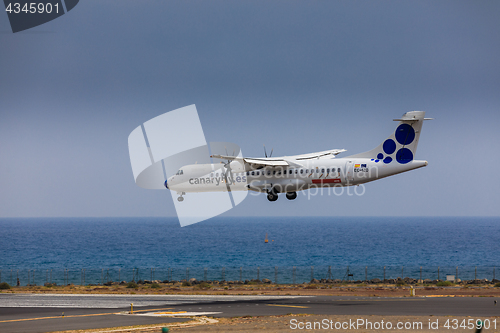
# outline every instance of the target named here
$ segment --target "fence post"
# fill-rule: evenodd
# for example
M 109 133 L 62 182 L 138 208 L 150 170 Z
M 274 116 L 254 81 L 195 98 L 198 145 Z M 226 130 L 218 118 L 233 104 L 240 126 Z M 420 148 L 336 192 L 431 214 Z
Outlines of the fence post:
M 440 280 L 440 268 L 438 265 L 438 280 Z
M 275 266 L 275 284 L 278 284 L 278 268 L 279 267 Z
M 204 271 L 204 281 L 207 281 L 207 269 L 205 266 Z
M 365 282 L 368 281 L 367 276 L 367 266 L 365 266 Z
M 257 267 L 257 280 L 260 280 L 260 267 Z
M 420 279 L 422 282 L 422 266 L 420 266 Z
M 386 266 L 384 266 L 383 271 L 383 280 L 385 283 L 386 277 Z
M 296 284 L 296 266 L 293 266 L 293 275 L 292 273 L 293 277 L 293 284 Z
M 119 277 L 118 281 L 120 284 L 121 280 L 121 268 L 119 268 L 119 272 L 117 273 L 119 273 Z
M 186 270 L 186 281 L 189 281 L 189 267 L 187 267 Z
M 458 280 L 458 266 L 456 266 L 456 275 L 455 280 Z
M 495 268 L 497 267 L 494 267 L 493 270 L 493 280 L 495 280 Z M 1 270 L 0 272 L 1 274 Z
M 311 283 L 314 278 L 314 266 L 311 266 Z
M 328 279 L 332 280 L 330 279 L 332 279 L 331 266 L 329 266 L 328 271 Z
M 475 280 L 477 280 L 477 265 L 475 268 Z
M 401 280 L 402 279 L 404 278 L 404 266 L 402 266 Z
M 224 279 L 225 281 L 225 267 L 222 267 L 221 277 L 223 281 Z
M 240 282 L 242 282 L 242 267 L 240 267 Z

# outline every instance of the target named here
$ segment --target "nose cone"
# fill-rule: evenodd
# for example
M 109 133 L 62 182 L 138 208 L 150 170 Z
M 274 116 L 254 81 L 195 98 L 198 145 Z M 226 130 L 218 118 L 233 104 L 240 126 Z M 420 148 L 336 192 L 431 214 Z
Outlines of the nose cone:
M 167 179 L 164 183 L 164 185 L 168 190 L 168 181 Z

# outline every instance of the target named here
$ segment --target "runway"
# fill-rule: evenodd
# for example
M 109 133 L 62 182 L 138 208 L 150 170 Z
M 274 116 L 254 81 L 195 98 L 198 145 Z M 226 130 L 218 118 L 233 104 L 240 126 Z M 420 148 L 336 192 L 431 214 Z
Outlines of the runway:
M 21 332 L 48 332 L 60 330 L 100 328 L 120 326 L 167 323 L 187 320 L 179 317 L 198 313 L 202 313 L 214 317 L 260 316 L 307 313 L 321 315 L 435 315 L 486 317 L 500 316 L 500 306 L 496 306 L 494 302 L 495 298 L 487 297 L 412 297 L 394 298 L 327 296 L 233 296 L 219 295 L 215 296 L 199 295 L 74 295 L 0 294 L 0 332 L 10 333 Z M 134 303 L 134 315 L 129 315 L 130 303 Z M 170 317 L 157 317 L 153 313 L 161 313 Z

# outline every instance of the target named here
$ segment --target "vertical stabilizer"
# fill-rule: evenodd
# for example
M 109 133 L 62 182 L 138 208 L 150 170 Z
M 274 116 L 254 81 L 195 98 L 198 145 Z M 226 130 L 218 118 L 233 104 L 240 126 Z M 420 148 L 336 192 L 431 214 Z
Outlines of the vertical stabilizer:
M 415 156 L 423 122 L 426 120 L 424 111 L 411 111 L 406 113 L 399 119 L 394 119 L 394 121 L 399 121 L 399 124 L 395 131 L 383 142 L 379 146 L 372 150 L 362 153 L 350 156 L 353 158 L 369 158 L 374 160 L 377 162 L 381 161 L 387 164 L 393 161 L 396 161 L 401 164 L 405 164 L 413 160 Z

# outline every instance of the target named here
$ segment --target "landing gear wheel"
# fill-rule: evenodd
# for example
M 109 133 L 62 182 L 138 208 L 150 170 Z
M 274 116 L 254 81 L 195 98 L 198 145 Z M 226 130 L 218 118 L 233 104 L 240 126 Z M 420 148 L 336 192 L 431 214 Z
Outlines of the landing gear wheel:
M 288 192 L 286 193 L 286 197 L 288 200 L 292 200 L 296 199 L 297 195 L 297 193 L 295 192 Z
M 185 199 L 181 196 L 176 199 L 180 202 L 181 202 Z
M 278 195 L 277 194 L 273 192 L 269 192 L 267 196 L 268 200 L 272 202 L 277 200 L 278 199 Z

